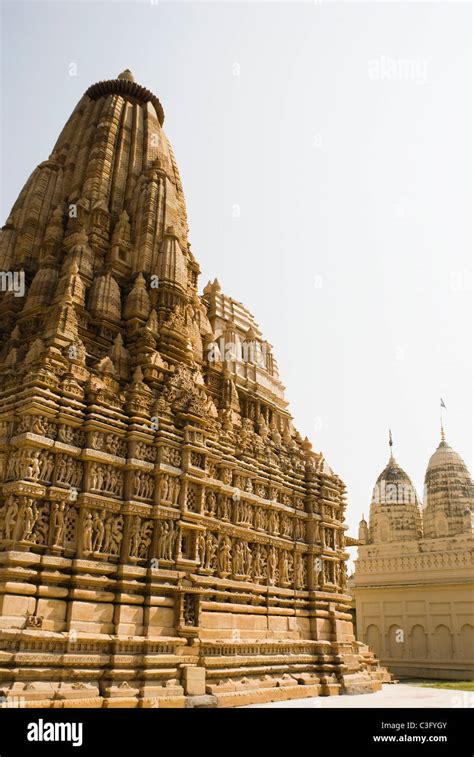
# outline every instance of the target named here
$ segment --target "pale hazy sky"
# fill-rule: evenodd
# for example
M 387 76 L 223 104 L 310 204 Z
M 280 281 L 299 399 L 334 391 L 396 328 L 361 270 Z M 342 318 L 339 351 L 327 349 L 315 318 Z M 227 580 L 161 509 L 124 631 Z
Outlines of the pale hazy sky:
M 296 424 L 347 484 L 350 532 L 355 535 L 361 512 L 368 513 L 371 488 L 388 458 L 388 427 L 393 428 L 395 456 L 422 494 L 424 471 L 439 438 L 439 399 L 445 398 L 447 439 L 472 469 L 471 324 L 471 7 L 468 3 L 202 2 L 16 2 L 2 2 L 1 222 L 33 167 L 48 156 L 63 124 L 88 85 L 130 68 L 139 82 L 157 93 L 165 109 L 165 129 L 176 155 L 187 200 L 192 249 L 202 268 L 201 288 L 217 275 L 225 292 L 246 304 L 273 346 Z

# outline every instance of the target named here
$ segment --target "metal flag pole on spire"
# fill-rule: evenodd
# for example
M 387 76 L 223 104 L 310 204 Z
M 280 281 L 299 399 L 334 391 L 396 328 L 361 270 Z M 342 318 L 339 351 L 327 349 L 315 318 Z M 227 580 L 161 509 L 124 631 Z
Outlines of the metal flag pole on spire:
M 440 402 L 440 419 L 441 437 L 441 441 L 445 441 L 444 427 L 443 424 L 443 407 L 445 410 L 447 409 L 443 399 L 441 397 Z

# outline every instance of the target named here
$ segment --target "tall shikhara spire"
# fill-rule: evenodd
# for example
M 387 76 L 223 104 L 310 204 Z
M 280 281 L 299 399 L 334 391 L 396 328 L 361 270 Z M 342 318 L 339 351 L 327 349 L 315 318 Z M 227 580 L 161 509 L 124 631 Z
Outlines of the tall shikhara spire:
M 343 483 L 293 428 L 272 352 L 247 308 L 223 293 L 217 279 L 198 294 L 199 267 L 189 247 L 184 195 L 173 154 L 162 129 L 164 114 L 159 99 L 125 71 L 116 79 L 93 84 L 79 101 L 48 159 L 33 171 L 2 230 L 0 269 L 24 278 L 24 297 L 9 291 L 1 295 L 0 410 L 0 651 L 0 695 L 47 706 L 59 700 L 78 705 L 150 706 L 151 701 L 180 705 L 201 700 L 221 705 L 349 691 L 353 684 L 371 691 L 380 686 L 375 660 L 354 641 L 346 586 Z

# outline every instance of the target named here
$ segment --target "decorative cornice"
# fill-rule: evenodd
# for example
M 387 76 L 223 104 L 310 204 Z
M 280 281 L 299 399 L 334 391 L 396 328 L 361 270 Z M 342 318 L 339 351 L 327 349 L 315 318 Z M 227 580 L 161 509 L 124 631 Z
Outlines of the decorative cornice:
M 135 82 L 124 79 L 108 80 L 100 81 L 92 85 L 86 90 L 85 95 L 95 101 L 113 94 L 119 95 L 125 98 L 144 103 L 151 102 L 156 111 L 160 125 L 162 126 L 164 121 L 164 110 L 158 98 L 149 90 Z

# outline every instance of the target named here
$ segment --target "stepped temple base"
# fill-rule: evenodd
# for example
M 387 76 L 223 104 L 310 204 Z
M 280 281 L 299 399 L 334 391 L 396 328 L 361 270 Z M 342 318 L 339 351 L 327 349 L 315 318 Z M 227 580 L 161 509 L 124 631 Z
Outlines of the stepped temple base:
M 235 581 L 136 566 L 116 566 L 115 578 L 99 560 L 76 560 L 11 550 L 1 555 L 2 590 L 0 626 L 0 696 L 5 707 L 173 707 L 228 707 L 317 696 L 367 693 L 379 690 L 383 681 L 391 680 L 365 645 L 355 641 L 347 609 L 348 595 L 299 591 L 247 584 L 244 593 L 236 594 Z M 190 594 L 195 597 L 198 627 L 180 622 L 180 609 Z M 302 638 L 306 631 L 322 638 Z M 160 595 L 150 591 L 160 585 Z

